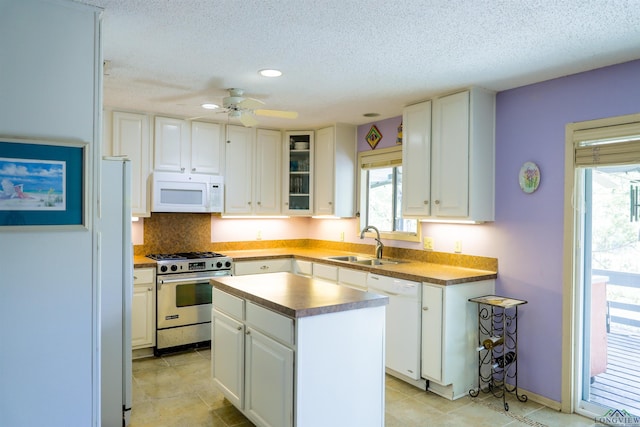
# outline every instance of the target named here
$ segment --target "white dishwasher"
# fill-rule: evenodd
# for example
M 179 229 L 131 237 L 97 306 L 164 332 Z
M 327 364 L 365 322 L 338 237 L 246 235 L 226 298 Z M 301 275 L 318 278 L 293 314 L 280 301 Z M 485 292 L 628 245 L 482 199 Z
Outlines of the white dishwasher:
M 369 273 L 367 279 L 368 291 L 374 293 L 385 295 L 389 297 L 389 302 L 386 313 L 386 365 L 387 369 L 394 371 L 414 380 L 420 380 L 420 353 L 421 345 L 420 341 L 421 313 L 421 283 L 410 281 Z

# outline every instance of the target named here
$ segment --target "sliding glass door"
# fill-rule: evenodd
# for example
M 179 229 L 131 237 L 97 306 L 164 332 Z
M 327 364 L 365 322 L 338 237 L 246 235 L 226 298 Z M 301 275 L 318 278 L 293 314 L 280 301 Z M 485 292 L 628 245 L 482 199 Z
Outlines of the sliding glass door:
M 583 321 L 582 406 L 601 416 L 611 410 L 623 410 L 633 414 L 640 414 L 640 223 L 637 194 L 640 183 L 640 165 L 625 165 L 583 169 L 583 198 L 584 202 L 582 291 L 583 295 Z
M 621 417 L 640 414 L 640 200 L 640 122 L 620 126 L 604 126 L 574 131 L 574 169 L 575 177 L 573 207 L 575 213 L 574 242 L 575 266 L 574 279 L 577 305 L 576 316 L 579 361 L 574 364 L 574 375 L 576 379 L 577 411 L 585 415 L 596 417 Z

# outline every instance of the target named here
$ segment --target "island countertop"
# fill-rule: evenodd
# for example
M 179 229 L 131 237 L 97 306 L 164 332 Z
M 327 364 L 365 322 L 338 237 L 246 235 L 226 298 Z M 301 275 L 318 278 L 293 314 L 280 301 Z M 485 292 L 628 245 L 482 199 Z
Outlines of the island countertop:
M 388 297 L 381 295 L 332 284 L 324 281 L 282 272 L 277 273 L 236 276 L 225 276 L 209 280 L 212 286 L 220 290 L 270 309 L 291 318 L 298 318 L 385 305 L 388 304 Z

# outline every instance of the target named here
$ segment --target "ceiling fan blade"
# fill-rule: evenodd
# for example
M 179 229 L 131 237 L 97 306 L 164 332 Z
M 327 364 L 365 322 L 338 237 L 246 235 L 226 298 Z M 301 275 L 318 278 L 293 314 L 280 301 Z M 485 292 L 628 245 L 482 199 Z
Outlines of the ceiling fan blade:
M 240 122 L 246 127 L 252 127 L 258 124 L 259 123 L 256 119 L 251 113 L 243 112 L 240 116 Z
M 280 118 L 294 119 L 298 117 L 298 113 L 291 111 L 272 110 L 264 109 L 257 109 L 252 111 L 257 115 Z
M 266 104 L 262 101 L 252 98 L 245 98 L 244 100 L 240 101 L 237 105 L 239 108 L 252 110 L 256 108 L 258 108 Z

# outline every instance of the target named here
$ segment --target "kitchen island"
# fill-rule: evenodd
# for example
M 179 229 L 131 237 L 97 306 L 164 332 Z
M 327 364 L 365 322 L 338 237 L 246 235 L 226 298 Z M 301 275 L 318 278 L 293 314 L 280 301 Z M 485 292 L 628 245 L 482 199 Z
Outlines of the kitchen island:
M 389 298 L 287 273 L 254 275 L 221 277 L 213 280 L 212 374 L 214 382 L 228 399 L 253 422 L 259 426 L 337 427 L 384 426 L 385 354 L 385 310 Z

